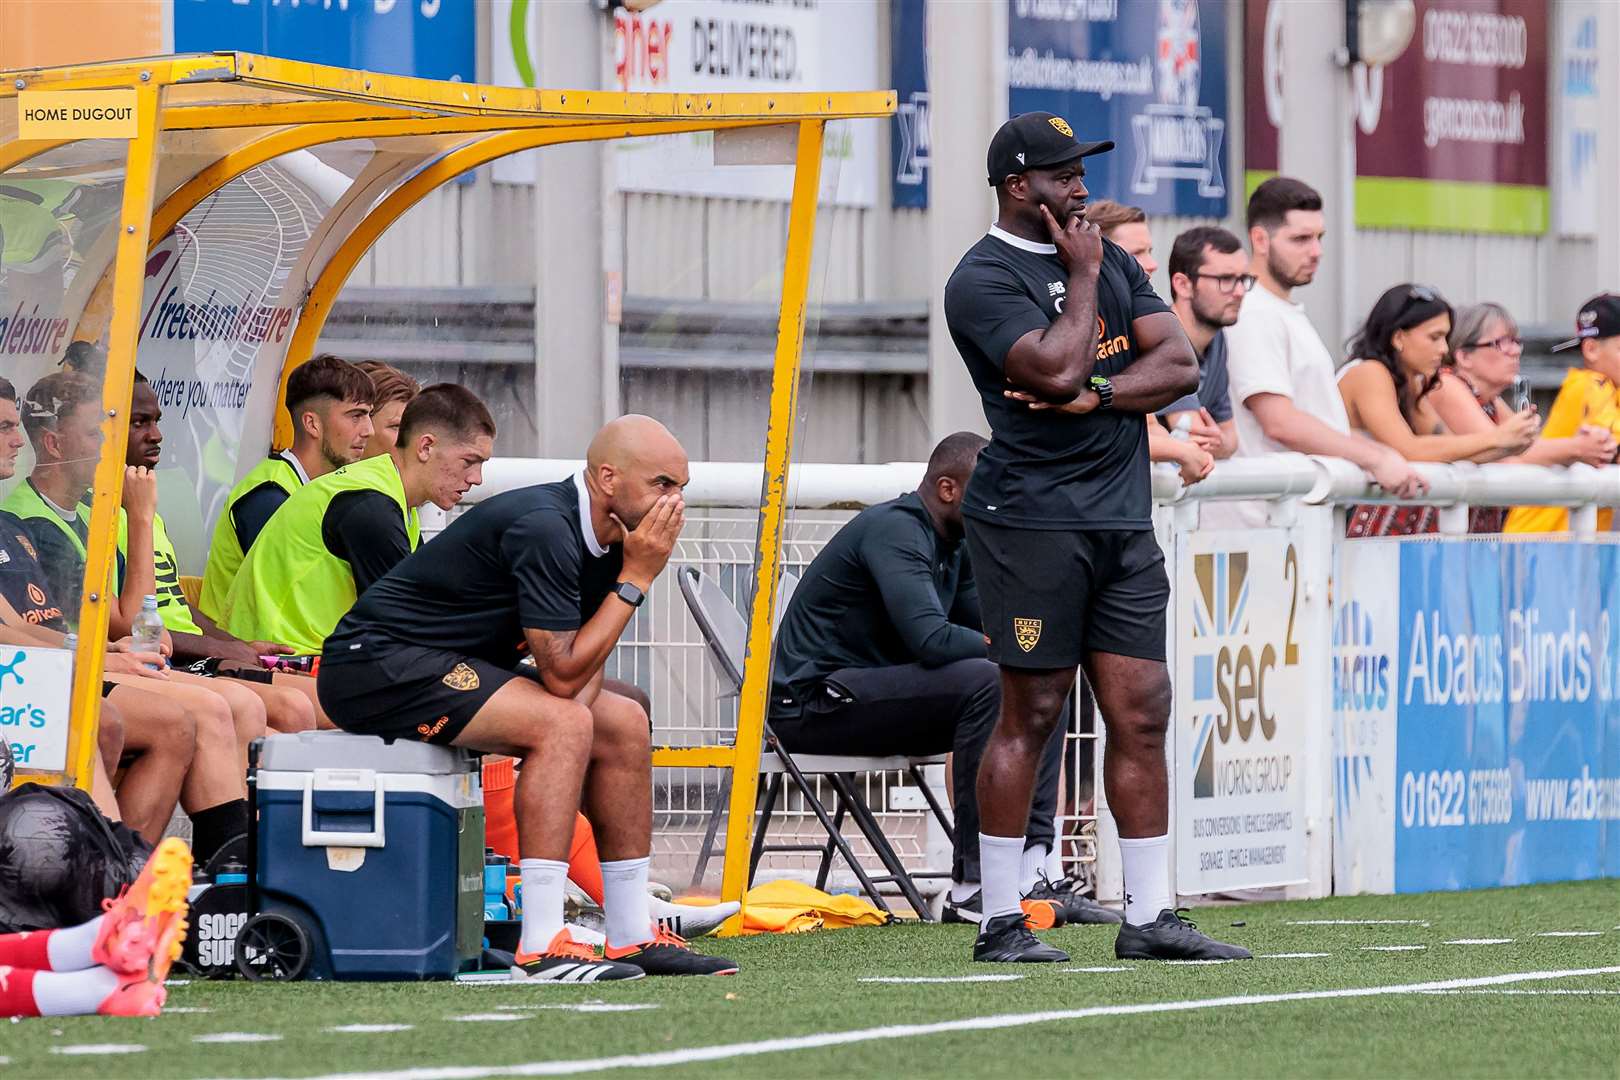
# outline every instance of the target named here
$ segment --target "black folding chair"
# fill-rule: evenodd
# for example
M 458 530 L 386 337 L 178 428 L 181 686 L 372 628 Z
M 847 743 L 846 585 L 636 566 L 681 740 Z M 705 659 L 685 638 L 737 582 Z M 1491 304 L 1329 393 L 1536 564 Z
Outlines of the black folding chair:
M 921 877 L 948 877 L 946 872 L 911 873 L 905 868 L 857 785 L 856 774 L 904 772 L 910 775 L 948 836 L 954 837 L 952 820 L 922 775 L 922 766 L 942 763 L 945 756 L 893 757 L 793 754 L 784 749 L 766 722 L 764 747 L 772 753 L 761 758 L 760 774 L 769 778 L 765 787 L 760 822 L 750 856 L 749 882 L 751 886 L 760 859 L 768 853 L 813 852 L 821 854 L 815 886 L 825 889 L 834 853 L 841 855 L 872 902 L 886 912 L 893 912 L 879 891 L 880 884 L 894 884 L 921 919 L 931 921 L 929 909 L 914 881 Z M 720 585 L 693 567 L 685 566 L 676 571 L 680 590 L 706 643 L 709 658 L 727 697 L 740 694 L 746 650 L 747 623 Z M 767 843 L 767 833 L 783 789 L 789 778 L 828 835 L 825 843 Z M 693 877 L 694 888 L 700 883 L 715 849 L 720 822 L 727 807 L 732 777 L 728 770 L 709 820 Z M 841 830 L 847 814 L 853 821 L 887 871 L 884 875 L 870 875 L 857 859 Z M 832 812 L 819 798 L 809 777 L 825 776 L 835 791 L 836 805 Z M 779 620 L 799 579 L 784 573 L 776 612 Z

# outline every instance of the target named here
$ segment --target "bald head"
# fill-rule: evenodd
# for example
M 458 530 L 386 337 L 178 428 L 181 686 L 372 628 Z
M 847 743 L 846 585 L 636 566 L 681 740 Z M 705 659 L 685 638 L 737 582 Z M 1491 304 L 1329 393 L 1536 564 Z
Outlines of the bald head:
M 688 459 L 684 448 L 664 425 L 649 416 L 632 414 L 617 418 L 601 428 L 591 442 L 586 454 L 588 483 L 594 497 L 605 502 L 609 510 L 633 530 L 661 496 L 679 494 L 689 481 Z

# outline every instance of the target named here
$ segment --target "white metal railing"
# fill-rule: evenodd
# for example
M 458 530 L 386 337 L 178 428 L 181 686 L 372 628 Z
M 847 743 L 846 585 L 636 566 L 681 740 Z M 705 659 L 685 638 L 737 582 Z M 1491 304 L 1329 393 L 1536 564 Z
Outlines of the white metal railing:
M 654 702 L 654 724 L 660 744 L 687 745 L 730 740 L 736 728 L 735 700 L 722 699 L 699 633 L 674 587 L 660 580 L 616 651 L 610 672 L 646 688 Z M 1338 459 L 1284 454 L 1222 461 L 1204 482 L 1185 488 L 1174 474 L 1155 470 L 1153 480 L 1161 541 L 1170 553 L 1176 540 L 1198 530 L 1198 506 L 1212 501 L 1265 500 L 1273 505 L 1273 524 L 1292 525 L 1307 506 L 1313 516 L 1353 503 L 1392 501 L 1356 465 Z M 1559 505 L 1571 507 L 1571 531 L 1590 534 L 1602 506 L 1620 506 L 1620 467 L 1436 464 L 1416 465 L 1429 485 L 1428 494 L 1412 503 L 1439 506 L 1441 532 L 1465 532 L 1469 505 Z M 715 577 L 744 609 L 751 592 L 762 466 L 743 462 L 693 462 L 686 497 L 692 512 L 672 563 L 696 565 Z M 875 464 L 800 464 L 790 474 L 784 566 L 801 572 L 834 532 L 859 509 L 916 488 L 925 470 L 923 462 Z M 689 874 L 710 813 L 719 799 L 720 772 L 700 769 L 660 769 L 654 783 L 658 831 L 654 860 L 665 877 L 679 881 Z M 1088 835 L 1065 849 L 1067 869 L 1095 875 L 1104 896 L 1118 883 L 1113 844 L 1092 842 L 1093 821 L 1106 839 L 1113 832 L 1101 791 L 1100 754 L 1094 754 L 1100 820 L 1076 813 L 1061 815 L 1060 836 Z M 873 777 L 868 793 L 907 864 L 938 863 L 942 853 L 938 836 L 930 840 L 926 812 L 888 808 L 887 791 L 899 777 Z M 568 477 L 584 463 L 565 459 L 496 459 L 486 466 L 484 484 L 467 495 L 467 505 L 517 487 Z M 778 817 L 777 830 L 816 832 L 814 818 L 791 803 Z M 1321 553 L 1343 532 L 1337 516 L 1308 530 Z M 801 856 L 777 856 L 768 864 L 772 873 L 804 871 L 811 861 Z M 440 530 L 452 514 L 423 513 L 424 536 Z M 1083 745 L 1075 739 L 1065 755 L 1072 769 L 1083 759 Z

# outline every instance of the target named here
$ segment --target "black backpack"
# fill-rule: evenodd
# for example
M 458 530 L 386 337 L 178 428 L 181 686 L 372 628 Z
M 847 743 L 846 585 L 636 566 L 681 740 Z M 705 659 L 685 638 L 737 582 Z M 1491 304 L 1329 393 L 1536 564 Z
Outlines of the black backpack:
M 76 788 L 27 783 L 7 793 L 0 789 L 0 932 L 30 931 L 78 925 L 102 914 L 102 902 L 134 882 L 150 854 L 151 848 L 127 826 L 110 821 L 97 809 L 88 794 Z

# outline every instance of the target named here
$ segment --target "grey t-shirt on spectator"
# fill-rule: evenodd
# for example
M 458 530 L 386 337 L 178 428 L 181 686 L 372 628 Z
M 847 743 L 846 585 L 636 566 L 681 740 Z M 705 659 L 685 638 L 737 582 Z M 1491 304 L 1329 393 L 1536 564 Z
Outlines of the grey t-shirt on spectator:
M 1163 416 L 1186 411 L 1195 411 L 1201 407 L 1207 409 L 1216 423 L 1223 423 L 1234 418 L 1230 399 L 1225 330 L 1218 330 L 1200 360 L 1200 379 L 1197 391 L 1175 402 L 1157 414 Z

